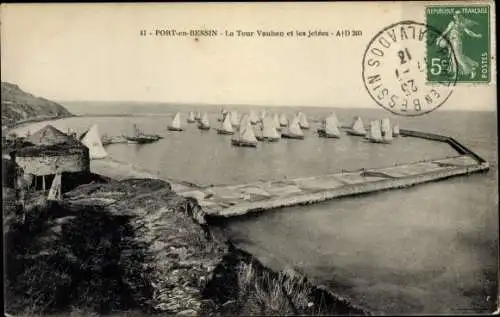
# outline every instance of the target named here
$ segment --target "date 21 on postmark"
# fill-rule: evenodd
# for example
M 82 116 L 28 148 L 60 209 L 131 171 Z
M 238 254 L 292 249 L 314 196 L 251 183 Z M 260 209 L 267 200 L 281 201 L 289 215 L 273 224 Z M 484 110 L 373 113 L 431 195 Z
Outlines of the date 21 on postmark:
M 439 5 L 426 7 L 426 24 L 438 31 L 441 35 L 437 37 L 428 37 L 426 57 L 427 65 L 427 83 L 439 83 L 451 77 L 456 77 L 456 83 L 489 83 L 491 79 L 491 56 L 490 33 L 490 7 L 486 5 L 456 6 Z

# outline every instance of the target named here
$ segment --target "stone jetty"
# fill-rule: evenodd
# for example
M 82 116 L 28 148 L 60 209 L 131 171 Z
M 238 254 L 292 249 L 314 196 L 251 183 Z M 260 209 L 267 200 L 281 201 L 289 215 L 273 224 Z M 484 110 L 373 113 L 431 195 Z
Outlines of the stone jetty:
M 456 176 L 489 170 L 489 163 L 452 138 L 428 133 L 406 130 L 401 130 L 401 136 L 422 138 L 435 142 L 445 142 L 449 144 L 457 151 L 457 155 L 448 157 L 371 169 L 361 169 L 353 171 L 345 171 L 317 176 L 293 179 L 270 181 L 261 181 L 249 184 L 225 186 L 217 186 L 198 189 L 188 189 L 177 191 L 182 196 L 195 198 L 203 209 L 204 213 L 210 216 L 230 217 L 277 208 L 298 205 L 315 203 L 331 199 L 347 196 L 352 196 L 384 190 L 397 189 Z

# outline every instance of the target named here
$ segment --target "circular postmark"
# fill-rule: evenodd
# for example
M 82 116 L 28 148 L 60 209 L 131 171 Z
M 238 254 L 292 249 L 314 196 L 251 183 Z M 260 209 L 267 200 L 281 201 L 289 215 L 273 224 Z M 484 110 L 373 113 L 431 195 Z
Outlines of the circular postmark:
M 365 87 L 373 100 L 380 106 L 394 114 L 408 116 L 419 116 L 430 112 L 443 105 L 450 96 L 457 81 L 457 72 L 451 72 L 443 76 L 441 81 L 431 83 L 427 82 L 427 72 L 432 70 L 432 65 L 428 64 L 427 53 L 427 45 L 441 44 L 436 46 L 438 51 L 451 66 L 456 65 L 456 58 L 451 45 L 446 37 L 442 36 L 440 31 L 428 25 L 412 21 L 403 21 L 391 25 L 378 32 L 370 41 L 363 56 L 362 75 Z

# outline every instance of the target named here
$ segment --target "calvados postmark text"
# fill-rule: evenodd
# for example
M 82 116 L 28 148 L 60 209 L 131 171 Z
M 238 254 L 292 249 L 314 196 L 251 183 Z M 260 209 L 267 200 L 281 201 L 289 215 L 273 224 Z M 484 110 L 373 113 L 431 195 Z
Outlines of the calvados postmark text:
M 441 33 L 436 29 L 415 21 L 403 21 L 389 26 L 377 33 L 368 44 L 363 57 L 362 76 L 365 87 L 371 97 L 378 105 L 395 114 L 410 116 L 418 116 L 432 111 L 445 103 L 451 94 L 456 81 L 456 74 L 448 73 L 433 85 L 429 85 L 427 81 L 427 69 L 426 44 L 430 38 L 435 40 L 441 37 Z M 450 63 L 456 63 L 452 48 L 451 50 Z M 438 50 L 442 57 L 447 56 L 448 51 Z

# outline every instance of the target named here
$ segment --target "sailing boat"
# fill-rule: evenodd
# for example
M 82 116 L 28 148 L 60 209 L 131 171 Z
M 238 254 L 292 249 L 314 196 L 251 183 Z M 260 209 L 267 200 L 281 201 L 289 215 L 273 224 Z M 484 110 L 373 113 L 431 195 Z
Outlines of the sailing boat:
M 255 111 L 251 110 L 249 115 L 249 119 L 250 123 L 254 125 L 261 120 L 259 118 L 256 114 Z
M 188 124 L 189 123 L 193 123 L 196 122 L 195 116 L 193 112 L 191 110 L 187 119 Z
M 400 134 L 400 129 L 398 124 L 396 123 L 393 127 L 392 132 L 393 130 L 393 135 L 394 137 L 398 137 Z
M 48 201 L 60 201 L 62 200 L 61 189 L 61 173 L 57 172 L 52 182 L 47 198 Z
M 109 155 L 104 148 L 102 141 L 99 135 L 98 128 L 96 124 L 95 124 L 90 128 L 80 137 L 80 141 L 89 149 L 89 159 L 99 159 L 104 158 Z
M 258 142 L 254 134 L 253 128 L 248 120 L 247 122 L 246 120 L 246 125 L 242 125 L 241 124 L 239 133 L 238 133 L 233 137 L 231 141 L 232 145 L 244 147 L 257 147 Z
M 350 129 L 346 130 L 347 134 L 353 135 L 356 136 L 365 136 L 367 133 L 364 127 L 363 121 L 362 120 L 360 116 L 356 116 L 354 119 L 354 121 Z
M 124 137 L 128 142 L 129 143 L 141 143 L 139 144 L 147 143 L 151 143 L 159 140 L 161 136 L 150 134 L 145 134 L 138 128 L 136 124 L 133 124 L 133 131 L 132 136 L 124 136 Z
M 300 139 L 304 139 L 304 135 L 300 127 L 299 122 L 299 118 L 295 115 L 288 128 L 285 128 L 285 130 L 282 134 L 283 139 L 284 138 Z
M 201 118 L 199 122 L 198 127 L 201 130 L 208 130 L 210 129 L 210 125 L 207 113 L 205 112 Z
M 233 125 L 232 127 L 231 120 L 230 116 L 231 117 L 230 113 L 228 114 L 226 114 L 224 119 L 222 123 L 220 128 L 217 129 L 218 134 L 234 134 Z
M 374 120 L 370 122 L 370 124 L 369 129 L 366 137 L 370 142 L 375 143 L 384 143 L 384 140 L 382 136 L 381 129 L 381 124 L 380 120 Z
M 281 127 L 284 127 L 288 126 L 288 120 L 286 114 L 282 113 L 280 116 L 279 121 Z
M 305 114 L 301 112 L 299 112 L 298 111 L 297 116 L 299 120 L 299 125 L 301 129 L 309 129 L 309 127 L 310 127 Z
M 167 128 L 170 131 L 181 131 L 185 130 L 181 127 L 180 113 L 178 112 L 177 112 L 174 117 L 171 123 Z
M 270 117 L 266 116 L 263 119 L 262 128 L 261 126 L 262 136 L 262 141 L 273 142 L 279 141 L 281 139 L 281 135 L 280 134 L 276 129 L 274 120 Z
M 337 118 L 333 112 L 332 114 L 323 120 L 322 124 L 322 128 L 318 129 L 318 134 L 320 137 L 331 138 L 340 138 L 340 132 L 338 126 L 338 122 Z

